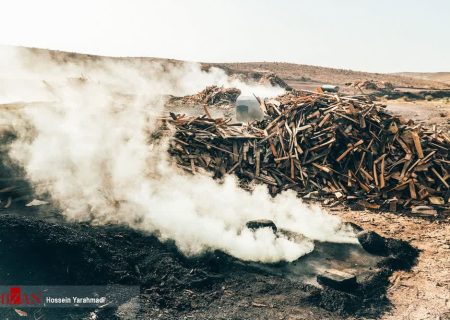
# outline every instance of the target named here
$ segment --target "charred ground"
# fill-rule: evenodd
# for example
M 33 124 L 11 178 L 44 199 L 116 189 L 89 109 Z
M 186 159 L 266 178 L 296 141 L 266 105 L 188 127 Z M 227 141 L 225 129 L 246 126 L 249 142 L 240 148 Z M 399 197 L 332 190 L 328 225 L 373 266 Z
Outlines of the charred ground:
M 23 216 L 21 212 L 6 209 L 0 217 L 0 253 L 2 257 L 0 268 L 0 276 L 4 285 L 22 284 L 27 285 L 96 285 L 109 284 L 140 285 L 141 293 L 134 305 L 124 306 L 130 314 L 128 318 L 141 319 L 147 318 L 179 319 L 185 316 L 192 316 L 198 319 L 213 319 L 248 318 L 271 319 L 299 312 L 311 319 L 339 319 L 353 316 L 378 317 L 390 306 L 385 294 L 389 276 L 394 269 L 409 268 L 415 259 L 416 251 L 403 241 L 389 240 L 389 254 L 371 274 L 359 279 L 361 285 L 351 293 L 327 288 L 319 288 L 305 284 L 286 275 L 280 275 L 265 268 L 239 261 L 221 252 L 211 252 L 200 257 L 188 258 L 179 253 L 172 242 L 162 243 L 154 236 L 137 232 L 121 226 L 108 226 L 94 227 L 88 224 L 74 224 L 63 222 L 49 222 L 39 218 Z M 116 309 L 56 311 L 38 310 L 48 319 L 74 319 L 95 312 L 100 319 L 119 319 Z M 282 269 L 282 264 L 270 266 L 273 270 Z M 1 310 L 5 315 L 12 310 Z M 37 310 L 28 310 L 31 314 Z

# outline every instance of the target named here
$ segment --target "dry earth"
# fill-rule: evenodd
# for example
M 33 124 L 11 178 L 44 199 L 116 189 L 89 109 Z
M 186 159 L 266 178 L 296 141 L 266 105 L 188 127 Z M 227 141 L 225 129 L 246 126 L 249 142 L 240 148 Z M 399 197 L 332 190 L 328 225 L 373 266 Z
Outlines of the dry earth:
M 393 113 L 398 114 L 408 119 L 412 119 L 416 122 L 425 125 L 435 125 L 441 128 L 448 128 L 450 124 L 450 104 L 446 103 L 433 102 L 421 101 L 411 102 L 407 102 L 399 100 L 389 101 L 384 102 L 388 105 L 387 109 Z
M 428 73 L 408 72 L 403 72 L 401 73 L 397 73 L 394 75 L 398 75 L 413 78 L 428 80 L 436 81 L 445 83 L 450 84 L 450 72 L 440 72 Z
M 374 230 L 385 236 L 397 238 L 408 241 L 421 251 L 416 265 L 409 272 L 401 271 L 396 271 L 390 279 L 391 285 L 388 291 L 388 297 L 393 305 L 393 309 L 384 314 L 382 319 L 431 319 L 436 320 L 450 319 L 450 241 L 449 237 L 450 231 L 449 221 L 430 221 L 422 218 L 410 216 L 401 216 L 391 213 L 343 211 L 337 214 L 347 220 L 359 224 L 366 229 Z

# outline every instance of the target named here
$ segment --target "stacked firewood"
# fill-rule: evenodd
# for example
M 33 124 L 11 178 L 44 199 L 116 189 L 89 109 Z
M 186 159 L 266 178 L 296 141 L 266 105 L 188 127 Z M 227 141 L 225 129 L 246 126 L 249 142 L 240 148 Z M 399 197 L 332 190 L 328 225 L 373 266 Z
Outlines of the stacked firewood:
M 176 130 L 169 151 L 180 167 L 195 173 L 202 169 L 213 172 L 216 178 L 233 172 L 246 182 L 261 182 L 267 184 L 271 193 L 276 194 L 287 189 L 294 189 L 301 197 L 319 199 L 329 204 L 348 202 L 370 209 L 387 209 L 395 211 L 403 208 L 426 214 L 449 209 L 450 159 L 450 134 L 442 129 L 421 127 L 385 111 L 384 106 L 370 101 L 363 97 L 347 97 L 316 93 L 292 92 L 273 100 L 260 100 L 260 106 L 266 116 L 264 120 L 246 124 L 232 124 L 226 119 L 212 119 L 208 112 L 203 117 L 189 117 L 174 114 L 164 121 Z

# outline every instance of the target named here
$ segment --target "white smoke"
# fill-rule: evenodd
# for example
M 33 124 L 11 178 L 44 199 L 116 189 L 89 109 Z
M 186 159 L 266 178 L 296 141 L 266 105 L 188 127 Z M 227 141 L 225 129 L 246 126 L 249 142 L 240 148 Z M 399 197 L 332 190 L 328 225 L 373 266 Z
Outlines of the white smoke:
M 65 63 L 57 62 L 42 54 L 38 57 L 24 49 L 10 55 L 6 67 L 15 65 L 11 70 L 29 83 L 45 81 L 45 90 L 37 85 L 39 99 L 51 96 L 53 101 L 16 110 L 11 124 L 20 136 L 11 147 L 10 156 L 24 167 L 30 180 L 35 184 L 38 192 L 49 192 L 56 203 L 62 208 L 67 219 L 75 221 L 90 221 L 95 224 L 120 223 L 158 235 L 162 240 L 173 239 L 184 254 L 193 255 L 210 250 L 219 249 L 243 260 L 269 262 L 292 261 L 314 249 L 313 240 L 340 242 L 355 242 L 354 235 L 342 228 L 339 219 L 324 212 L 318 207 L 309 207 L 302 203 L 293 192 L 287 191 L 274 198 L 269 195 L 266 186 L 259 186 L 251 193 L 240 189 L 235 178 L 229 175 L 220 183 L 205 175 L 189 175 L 179 171 L 168 157 L 165 143 L 151 143 L 150 135 L 157 127 L 156 120 L 163 110 L 162 94 L 191 94 L 211 84 L 228 84 L 225 73 L 215 70 L 209 73 L 192 64 L 170 66 L 159 63 L 146 63 L 144 67 L 131 63 L 115 62 L 109 59 Z M 295 241 L 284 236 L 276 236 L 269 230 L 263 229 L 253 232 L 243 227 L 249 219 L 271 218 L 279 227 L 306 235 L 307 239 Z M 16 90 L 20 100 L 30 101 L 36 93 L 23 86 L 22 91 Z M 254 90 L 267 90 L 238 82 L 238 87 Z
M 228 87 L 234 87 L 240 89 L 243 96 L 252 96 L 254 95 L 262 97 L 273 97 L 284 93 L 284 89 L 268 85 L 254 84 L 244 82 L 238 79 L 228 77 L 228 76 L 224 70 L 216 67 L 212 67 L 207 71 L 202 71 L 197 63 L 185 63 L 181 67 L 171 70 L 172 74 L 175 78 L 177 83 L 181 84 L 184 89 L 193 93 L 197 92 L 204 89 L 206 85 L 214 85 Z

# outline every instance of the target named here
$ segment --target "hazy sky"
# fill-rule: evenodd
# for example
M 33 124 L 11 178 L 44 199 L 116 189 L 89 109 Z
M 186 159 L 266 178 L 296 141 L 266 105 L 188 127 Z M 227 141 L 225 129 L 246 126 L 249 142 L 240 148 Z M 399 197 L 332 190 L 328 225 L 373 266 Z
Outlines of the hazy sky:
M 380 72 L 413 71 L 450 71 L 450 0 L 240 0 L 71 0 L 0 0 L 0 44 L 30 46 L 105 55 L 128 56 L 153 56 L 198 61 L 228 62 L 233 61 L 281 61 Z

